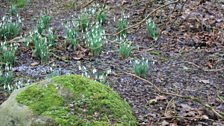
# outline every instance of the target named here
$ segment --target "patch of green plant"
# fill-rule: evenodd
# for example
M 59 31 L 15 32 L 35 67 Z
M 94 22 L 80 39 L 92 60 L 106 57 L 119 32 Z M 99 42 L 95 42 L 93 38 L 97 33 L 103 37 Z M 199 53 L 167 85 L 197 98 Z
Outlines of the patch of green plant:
M 9 11 L 12 16 L 14 16 L 18 14 L 18 10 L 16 6 L 16 4 L 15 6 L 14 4 L 10 6 L 10 10 Z
M 79 17 L 78 22 L 78 26 L 81 31 L 87 31 L 87 29 L 89 25 L 90 21 L 89 22 L 88 14 L 83 12 L 82 12 L 80 16 Z
M 65 9 L 72 9 L 77 7 L 77 3 L 74 1 L 69 1 L 65 3 L 64 6 Z
M 146 77 L 147 73 L 148 75 L 149 68 L 149 64 L 148 60 L 142 59 L 140 60 L 136 60 L 134 61 L 133 70 L 136 75 L 142 77 Z
M 154 21 L 150 18 L 146 21 L 146 27 L 149 35 L 153 40 L 157 40 L 158 38 L 158 30 L 156 26 Z
M 70 43 L 68 44 L 71 44 L 72 48 L 75 49 L 76 49 L 76 47 L 78 44 L 77 35 L 76 28 L 74 26 L 68 25 L 67 25 L 65 30 L 66 32 L 66 41 Z
M 12 0 L 12 4 L 16 5 L 17 7 L 22 8 L 26 5 L 27 1 L 28 0 Z
M 6 42 L 2 42 L 4 43 L 0 43 L 0 55 L 1 53 L 0 58 L 0 62 L 2 62 L 6 64 L 14 65 L 16 60 L 16 55 L 15 55 L 17 48 L 18 47 L 12 44 L 8 45 L 7 46 Z
M 4 16 L 0 22 L 0 39 L 2 40 L 11 39 L 15 37 L 20 33 L 21 27 L 21 21 L 19 16 L 17 16 L 17 20 L 15 21 L 13 21 L 11 17 L 8 17 Z
M 33 54 L 35 57 L 41 61 L 41 63 L 43 63 L 47 62 L 49 56 L 49 52 L 47 38 L 43 37 L 38 33 L 37 32 L 33 34 L 32 35 L 32 39 L 31 37 L 33 44 L 34 42 L 34 47 Z
M 112 70 L 111 72 L 111 69 L 107 69 L 106 71 L 99 71 L 95 68 L 91 69 L 93 68 L 87 68 L 84 66 L 80 66 L 82 65 L 78 63 L 78 69 L 81 73 L 81 75 L 87 78 L 89 78 L 99 82 L 103 84 L 108 85 L 108 83 L 107 79 L 109 74 L 111 74 Z
M 96 21 L 100 23 L 101 24 L 103 24 L 106 20 L 106 11 L 102 9 L 100 9 L 96 14 Z
M 0 87 L 4 86 L 3 87 L 4 89 L 8 91 L 12 91 L 13 89 L 13 85 L 12 87 L 13 81 L 13 76 L 14 78 L 13 73 L 13 71 L 11 69 L 11 65 L 9 64 L 5 64 L 3 69 L 2 67 L 0 70 Z
M 42 15 L 38 21 L 37 24 L 37 29 L 38 33 L 42 34 L 42 33 L 47 26 L 49 25 L 51 18 L 49 15 Z
M 128 17 L 125 16 L 121 17 L 118 21 L 118 32 L 120 32 L 119 35 L 121 36 L 125 36 L 125 35 L 127 32 L 126 27 L 127 29 L 128 23 L 127 18 Z
M 132 47 L 130 42 L 122 42 L 124 43 L 120 43 L 119 52 L 120 57 L 123 58 L 128 58 L 132 50 Z
M 87 31 L 87 45 L 91 51 L 94 56 L 99 55 L 100 55 L 101 51 L 102 51 L 103 41 L 104 38 L 103 37 L 105 32 L 104 31 L 100 25 L 98 24 L 92 28 L 88 33 Z

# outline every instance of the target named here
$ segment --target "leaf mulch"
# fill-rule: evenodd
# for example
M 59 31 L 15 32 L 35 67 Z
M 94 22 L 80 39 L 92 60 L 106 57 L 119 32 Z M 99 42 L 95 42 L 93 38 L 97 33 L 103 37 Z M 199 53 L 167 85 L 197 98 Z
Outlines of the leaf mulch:
M 99 3 L 105 3 L 108 7 L 107 16 L 107 20 L 104 26 L 108 35 L 104 45 L 103 53 L 99 56 L 93 57 L 81 43 L 76 51 L 69 49 L 68 45 L 64 44 L 65 40 L 62 36 L 64 35 L 61 23 L 67 20 L 71 20 L 72 16 L 77 17 L 82 8 L 77 6 L 83 4 L 81 0 L 73 4 L 70 0 L 62 2 L 53 0 L 49 2 L 35 0 L 28 4 L 25 8 L 21 9 L 20 14 L 24 22 L 22 34 L 25 34 L 32 30 L 38 18 L 41 11 L 47 11 L 53 18 L 51 24 L 58 36 L 57 40 L 57 46 L 52 50 L 53 54 L 47 64 L 41 65 L 36 59 L 32 58 L 32 53 L 31 48 L 24 47 L 21 43 L 17 56 L 17 65 L 12 68 L 15 73 L 15 81 L 21 81 L 24 83 L 31 82 L 43 79 L 53 71 L 58 71 L 58 74 L 77 74 L 90 73 L 94 68 L 101 72 L 111 69 L 112 73 L 107 76 L 107 85 L 111 87 L 121 95 L 131 106 L 140 126 L 162 125 L 160 126 L 187 126 L 191 125 L 202 126 L 220 126 L 224 125 L 223 119 L 218 115 L 221 114 L 223 118 L 224 106 L 224 14 L 224 3 L 221 1 L 208 1 L 204 0 L 198 1 L 178 1 L 178 4 L 171 4 L 159 9 L 150 15 L 160 29 L 160 35 L 158 41 L 153 41 L 148 37 L 144 22 L 137 26 L 129 29 L 127 39 L 133 43 L 134 48 L 130 57 L 126 59 L 121 59 L 118 55 L 118 45 L 115 41 L 116 25 L 114 18 L 118 19 L 123 12 L 129 16 L 128 22 L 130 26 L 143 20 L 145 16 L 157 8 L 173 1 L 156 1 L 152 2 L 143 0 L 141 1 L 118 1 L 114 0 L 102 1 L 96 1 Z M 151 60 L 150 69 L 146 77 L 140 78 L 132 74 L 132 62 L 137 58 L 142 58 Z M 2 16 L 9 6 L 5 2 L 1 3 L 0 15 Z M 0 103 L 7 99 L 6 94 L 0 91 Z M 84 72 L 78 68 L 83 65 L 87 68 Z M 93 6 L 94 2 L 86 6 L 86 8 Z

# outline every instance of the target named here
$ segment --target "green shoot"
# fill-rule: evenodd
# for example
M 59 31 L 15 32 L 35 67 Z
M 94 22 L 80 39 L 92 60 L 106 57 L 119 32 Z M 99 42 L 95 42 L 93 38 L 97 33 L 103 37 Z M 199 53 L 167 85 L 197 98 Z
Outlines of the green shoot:
M 48 33 L 48 34 L 47 38 L 49 47 L 54 46 L 55 45 L 54 40 L 55 42 L 55 36 L 52 30 L 52 28 L 49 28 Z
M 96 14 L 96 18 L 97 22 L 100 22 L 98 23 L 103 24 L 106 20 L 106 12 L 103 10 L 99 10 Z
M 0 22 L 0 40 L 2 40 L 11 39 L 15 37 L 19 34 L 21 27 L 20 23 L 21 23 L 20 17 L 18 16 L 16 17 L 18 18 L 17 21 L 12 21 L 12 18 L 10 17 L 3 17 L 1 21 Z
M 17 7 L 22 8 L 26 5 L 27 1 L 28 0 L 12 0 L 12 3 L 17 6 Z
M 133 68 L 134 73 L 138 76 L 142 77 L 146 77 L 147 73 L 148 73 L 149 67 L 148 60 L 143 59 L 141 60 L 135 60 Z
M 123 43 L 121 43 L 119 49 L 119 54 L 122 59 L 124 58 L 128 58 L 131 52 L 132 48 L 131 43 L 125 42 Z
M 157 40 L 158 38 L 158 30 L 154 22 L 150 17 L 146 22 L 146 27 L 148 31 L 149 35 L 153 40 Z
M 103 41 L 103 37 L 104 31 L 99 25 L 98 23 L 97 25 L 92 28 L 88 33 L 87 31 L 87 42 L 88 42 L 87 44 L 93 54 L 93 55 L 97 56 L 95 55 L 100 55 L 101 51 L 102 51 Z
M 41 61 L 41 63 L 47 62 L 49 55 L 49 51 L 47 43 L 48 43 L 47 40 L 47 38 L 40 37 L 42 36 L 38 33 L 34 33 L 32 36 L 32 40 L 34 44 L 35 47 L 34 48 L 33 53 L 35 57 Z
M 13 14 L 13 16 L 18 14 L 18 10 L 16 6 L 16 4 L 15 6 L 14 4 L 10 6 L 10 10 L 9 11 L 12 16 Z
M 125 36 L 125 35 L 127 32 L 126 27 L 127 29 L 128 24 L 127 17 L 124 16 L 118 20 L 118 31 L 120 36 Z
M 39 34 L 43 34 L 42 33 L 47 26 L 49 25 L 51 18 L 51 17 L 47 15 L 42 15 L 44 16 L 40 16 L 42 17 L 38 20 L 37 25 L 37 30 Z
M 0 57 L 0 61 L 6 64 L 14 65 L 16 60 L 16 55 L 15 55 L 17 48 L 17 46 L 10 44 L 12 45 L 6 45 L 5 41 L 4 43 L 0 43 L 0 52 L 1 56 Z
M 7 64 L 6 63 L 4 67 L 5 68 L 0 68 L 0 70 L 4 69 L 2 70 L 4 71 L 0 71 L 0 87 L 4 87 L 4 89 L 8 91 L 12 91 L 13 89 L 13 85 L 12 87 L 13 81 L 13 71 L 11 69 L 11 65 Z
M 78 44 L 78 40 L 76 39 L 77 35 L 76 30 L 75 28 L 69 25 L 67 25 L 66 28 L 66 38 L 67 42 L 69 42 L 72 46 L 73 49 L 76 49 L 76 47 Z
M 82 13 L 79 17 L 78 24 L 80 25 L 78 25 L 81 31 L 86 31 L 88 26 L 89 26 L 89 22 L 88 15 L 84 13 Z

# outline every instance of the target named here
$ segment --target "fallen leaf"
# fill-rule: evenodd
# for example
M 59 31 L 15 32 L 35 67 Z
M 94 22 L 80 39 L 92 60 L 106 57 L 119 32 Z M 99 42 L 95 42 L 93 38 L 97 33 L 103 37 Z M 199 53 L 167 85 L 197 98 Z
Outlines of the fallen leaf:
M 34 62 L 30 64 L 32 65 L 30 66 L 36 66 L 40 64 L 38 62 Z
M 161 96 L 156 96 L 155 100 L 156 99 L 158 101 L 162 101 L 168 99 L 164 96 L 159 95 Z
M 202 79 L 198 81 L 201 83 L 208 84 L 210 83 L 209 80 L 206 80 Z
M 212 69 L 213 67 L 212 63 L 210 62 L 208 62 L 207 65 L 209 69 Z
M 190 105 L 185 104 L 180 104 L 180 105 L 183 109 L 185 111 L 189 111 L 193 109 L 189 106 Z
M 152 99 L 148 101 L 148 104 L 153 104 L 157 103 L 157 100 L 156 99 Z
M 206 115 L 202 115 L 201 118 L 207 120 L 210 118 Z
M 170 123 L 165 120 L 163 120 L 161 124 L 161 126 L 168 126 L 169 124 Z
M 169 126 L 179 126 L 175 123 L 170 123 Z

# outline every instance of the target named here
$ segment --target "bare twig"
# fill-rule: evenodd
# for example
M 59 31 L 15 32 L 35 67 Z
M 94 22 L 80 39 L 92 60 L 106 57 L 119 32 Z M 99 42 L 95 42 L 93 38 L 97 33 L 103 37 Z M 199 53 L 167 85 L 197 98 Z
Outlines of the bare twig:
M 75 10 L 80 10 L 88 6 L 96 0 L 91 0 L 89 1 L 88 2 L 81 5 L 79 6 L 82 6 L 77 9 Z
M 168 117 L 167 114 L 168 109 L 173 101 L 174 101 L 174 98 L 172 98 L 167 104 L 166 108 L 165 109 L 164 116 L 167 117 Z
M 201 67 L 192 62 L 187 61 L 183 61 L 183 63 L 187 63 L 196 67 L 197 69 L 208 72 L 216 72 L 223 71 L 224 69 L 224 68 L 212 69 L 201 68 Z

